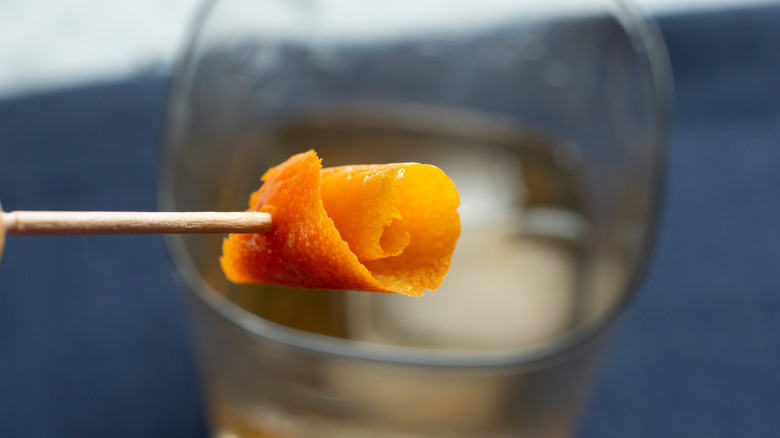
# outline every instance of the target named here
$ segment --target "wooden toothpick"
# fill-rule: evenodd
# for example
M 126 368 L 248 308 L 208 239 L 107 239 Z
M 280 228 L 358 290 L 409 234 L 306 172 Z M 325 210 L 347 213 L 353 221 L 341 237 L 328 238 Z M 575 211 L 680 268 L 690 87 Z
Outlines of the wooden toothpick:
M 61 211 L 22 211 L 4 212 L 0 211 L 0 236 L 4 231 L 9 234 L 20 235 L 89 234 L 178 234 L 233 233 L 267 233 L 272 231 L 272 221 L 269 213 L 253 212 L 109 212 L 95 211 L 83 212 Z

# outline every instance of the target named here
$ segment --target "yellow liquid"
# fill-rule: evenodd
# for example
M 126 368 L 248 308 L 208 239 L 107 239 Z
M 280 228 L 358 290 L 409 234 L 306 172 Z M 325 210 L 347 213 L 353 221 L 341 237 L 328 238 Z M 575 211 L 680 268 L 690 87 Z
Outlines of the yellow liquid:
M 576 172 L 576 154 L 552 138 L 503 125 L 483 125 L 466 118 L 438 124 L 405 116 L 396 118 L 336 114 L 303 119 L 263 135 L 264 146 L 254 152 L 258 155 L 244 157 L 219 196 L 216 209 L 242 209 L 250 192 L 256 189 L 262 172 L 293 154 L 313 147 L 323 159 L 323 165 L 414 161 L 438 165 L 453 179 L 461 196 L 462 233 L 454 255 L 451 270 L 441 288 L 417 299 L 400 295 L 346 291 L 319 291 L 255 285 L 233 285 L 225 280 L 214 255 L 219 253 L 220 238 L 196 237 L 192 239 L 212 239 L 190 243 L 201 249 L 204 278 L 230 301 L 259 317 L 297 330 L 382 345 L 474 354 L 499 350 L 531 348 L 556 339 L 611 302 L 610 298 L 583 295 L 583 278 L 588 268 L 585 251 L 590 227 Z M 215 395 L 212 402 L 218 437 L 253 437 L 360 436 L 367 431 L 327 433 L 294 420 L 276 421 L 276 414 L 257 409 L 234 409 Z M 441 422 L 483 419 L 496 415 L 504 388 L 487 384 L 473 387 L 468 385 L 440 389 L 441 397 L 428 403 L 441 409 L 425 412 L 428 417 L 441 415 Z M 380 390 L 383 396 L 374 401 L 377 411 L 396 409 L 403 400 L 392 397 L 394 392 L 414 398 L 415 388 L 380 388 L 382 380 L 370 375 L 366 381 L 347 367 L 328 371 L 327 378 L 356 400 Z M 368 436 L 402 436 L 376 433 Z M 465 432 L 451 436 L 475 436 Z
M 247 285 L 233 285 L 224 281 L 215 259 L 209 268 L 211 282 L 233 302 L 262 318 L 305 331 L 363 341 L 421 348 L 478 350 L 517 347 L 551 339 L 577 323 L 575 304 L 581 255 L 581 240 L 587 226 L 574 185 L 574 174 L 558 165 L 554 156 L 556 145 L 548 138 L 528 134 L 498 139 L 433 130 L 427 132 L 416 127 L 356 125 L 341 120 L 330 123 L 305 121 L 281 128 L 274 137 L 274 153 L 284 157 L 311 148 L 317 150 L 325 166 L 358 163 L 417 161 L 439 166 L 452 178 L 459 190 L 462 200 L 460 210 L 463 229 L 454 255 L 451 270 L 441 288 L 416 299 L 393 294 L 359 293 L 351 291 L 320 291 Z M 230 191 L 231 205 L 245 205 L 249 190 Z M 266 169 L 251 169 L 257 179 Z

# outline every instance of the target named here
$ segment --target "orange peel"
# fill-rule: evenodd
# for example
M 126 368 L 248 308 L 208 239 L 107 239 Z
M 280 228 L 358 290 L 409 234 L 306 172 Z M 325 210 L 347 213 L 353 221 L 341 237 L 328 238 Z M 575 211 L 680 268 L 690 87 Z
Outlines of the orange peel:
M 256 283 L 320 289 L 345 289 L 380 292 L 393 292 L 420 297 L 425 291 L 438 288 L 449 269 L 451 257 L 460 233 L 460 223 L 457 211 L 459 197 L 455 186 L 443 171 L 434 166 L 416 163 L 398 163 L 382 165 L 362 165 L 321 168 L 321 161 L 313 150 L 293 156 L 262 176 L 263 185 L 250 196 L 249 210 L 271 213 L 275 230 L 265 234 L 231 234 L 223 243 L 222 268 L 228 279 L 236 283 Z

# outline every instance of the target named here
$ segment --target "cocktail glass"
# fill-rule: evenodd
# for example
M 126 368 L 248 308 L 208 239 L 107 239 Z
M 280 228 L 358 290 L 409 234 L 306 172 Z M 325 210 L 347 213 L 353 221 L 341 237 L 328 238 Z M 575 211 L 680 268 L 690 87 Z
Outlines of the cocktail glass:
M 461 195 L 462 234 L 443 287 L 420 298 L 350 291 L 324 291 L 230 284 L 222 275 L 218 262 L 222 236 L 172 236 L 167 240 L 179 276 L 188 292 L 214 436 L 281 437 L 560 437 L 572 434 L 615 320 L 636 288 L 651 247 L 661 181 L 669 105 L 669 74 L 664 47 L 653 24 L 623 0 L 473 1 L 222 0 L 207 3 L 198 15 L 186 50 L 176 73 L 167 113 L 165 153 L 160 182 L 161 209 L 185 211 L 242 210 L 264 171 L 295 153 L 315 148 L 326 165 L 417 161 L 437 165 L 452 177 Z

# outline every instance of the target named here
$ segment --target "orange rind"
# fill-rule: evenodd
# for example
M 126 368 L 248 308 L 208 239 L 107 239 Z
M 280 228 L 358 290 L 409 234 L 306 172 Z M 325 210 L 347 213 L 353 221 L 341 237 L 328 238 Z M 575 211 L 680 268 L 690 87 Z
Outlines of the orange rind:
M 416 163 L 400 163 L 381 165 L 361 165 L 321 168 L 321 161 L 313 150 L 293 156 L 262 176 L 263 185 L 250 196 L 249 210 L 271 213 L 274 231 L 264 234 L 231 234 L 223 243 L 222 268 L 227 278 L 236 283 L 255 283 L 319 289 L 343 289 L 379 292 L 393 292 L 420 297 L 427 290 L 438 289 L 449 269 L 451 257 L 460 233 L 460 223 L 457 211 L 459 197 L 455 186 L 443 171 L 434 166 Z

